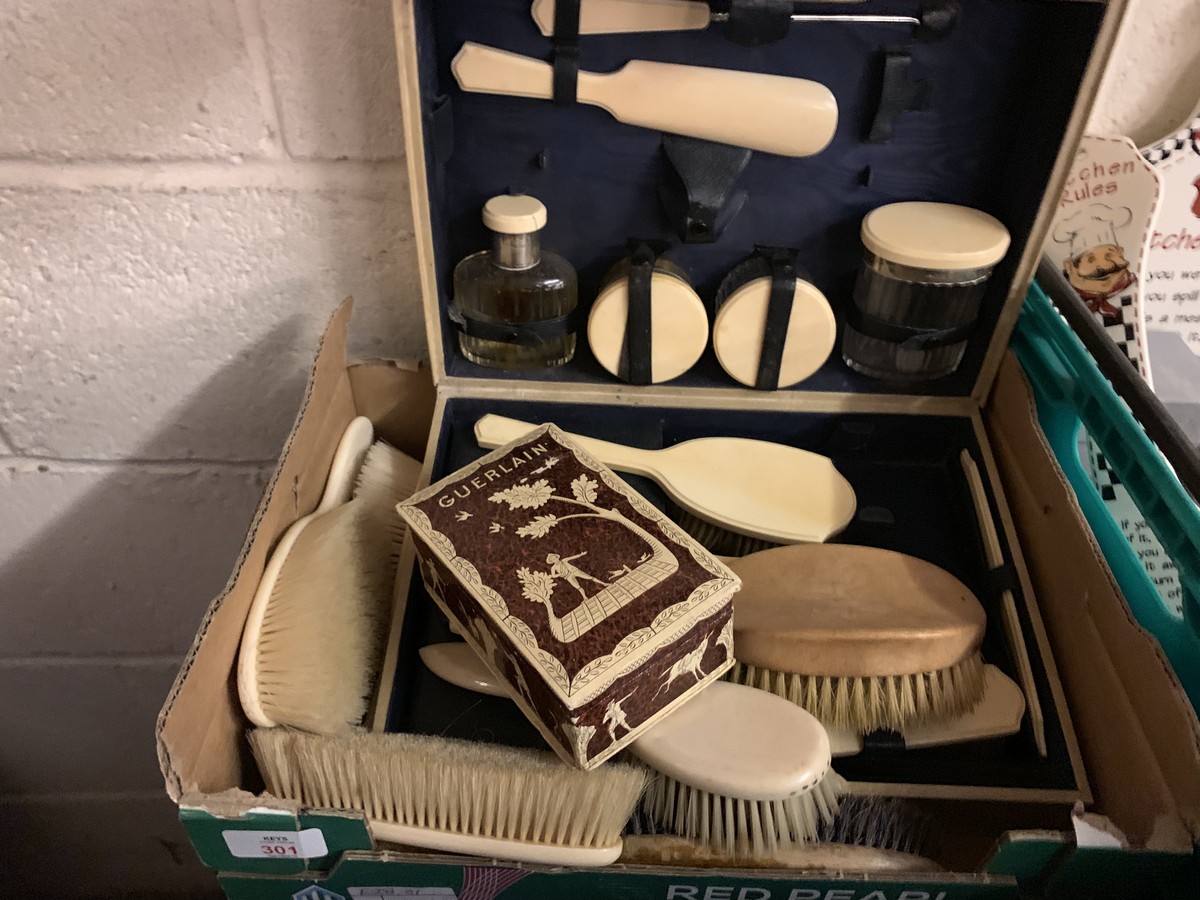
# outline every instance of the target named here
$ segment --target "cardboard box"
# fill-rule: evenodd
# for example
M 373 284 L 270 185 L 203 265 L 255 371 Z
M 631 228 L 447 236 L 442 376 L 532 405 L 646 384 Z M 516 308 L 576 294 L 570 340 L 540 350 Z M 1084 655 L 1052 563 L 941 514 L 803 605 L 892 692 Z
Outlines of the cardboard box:
M 552 425 L 546 425 L 421 491 L 398 507 L 417 543 L 418 566 L 427 591 L 472 647 L 513 688 L 513 698 L 561 759 L 588 770 L 598 766 L 732 667 L 732 595 L 739 583 L 737 576 L 615 475 Z
M 1158 889 L 1162 896 L 1189 896 L 1196 873 L 1191 848 L 1200 820 L 1200 726 L 1155 643 L 1138 627 L 1125 607 L 1037 426 L 1028 390 L 1015 359 L 1006 355 L 981 422 L 991 440 L 1009 504 L 1001 520 L 1007 533 L 1020 536 L 1077 731 L 1095 800 L 1088 809 L 1104 829 L 1123 835 L 1127 847 L 1106 846 L 1104 836 L 1082 828 L 1083 846 L 1076 845 L 1070 816 L 1059 807 L 1021 802 L 926 801 L 931 813 L 954 823 L 953 844 L 942 858 L 950 872 L 916 877 L 768 871 L 717 871 L 616 866 L 592 871 L 528 869 L 508 897 L 609 896 L 663 900 L 667 897 L 793 898 L 919 898 L 1018 897 L 1018 884 L 1061 885 L 1061 896 L 1100 896 L 1106 887 L 1119 886 L 1131 896 Z M 202 860 L 217 871 L 230 899 L 287 900 L 318 885 L 330 894 L 310 894 L 314 900 L 371 896 L 366 888 L 424 888 L 459 893 L 484 862 L 428 854 L 397 853 L 375 846 L 361 813 L 308 809 L 265 795 L 243 736 L 247 727 L 234 690 L 238 644 L 245 617 L 271 547 L 293 519 L 316 506 L 339 436 L 354 414 L 369 415 L 386 438 L 417 454 L 436 401 L 427 373 L 405 364 L 371 361 L 346 365 L 343 340 L 351 309 L 342 307 L 324 339 L 296 426 L 260 506 L 228 586 L 213 602 L 159 718 L 156 736 L 166 787 Z M 237 855 L 229 833 L 270 834 L 297 848 L 296 855 Z
M 907 120 L 925 139 L 876 148 L 852 146 L 836 165 L 806 169 L 804 179 L 770 180 L 781 160 L 757 158 L 747 170 L 757 223 L 816 223 L 841 239 L 813 236 L 826 277 L 844 277 L 858 255 L 847 225 L 863 207 L 900 191 L 942 193 L 954 201 L 984 198 L 1013 234 L 1013 250 L 997 270 L 961 371 L 918 396 L 875 387 L 833 361 L 798 390 L 754 394 L 718 378 L 711 360 L 673 385 L 633 388 L 614 382 L 587 362 L 546 378 L 475 371 L 456 354 L 444 293 L 454 259 L 480 246 L 472 214 L 500 178 L 559 193 L 552 208 L 578 208 L 587 227 L 562 235 L 569 256 L 585 255 L 584 280 L 595 280 L 622 220 L 649 221 L 658 199 L 642 178 L 657 172 L 657 144 L 643 132 L 611 129 L 602 112 L 508 99 L 504 110 L 449 89 L 447 58 L 466 30 L 495 31 L 527 53 L 545 52 L 523 4 L 395 0 L 411 191 L 435 389 L 426 376 L 396 364 L 347 365 L 342 351 L 349 309 L 339 310 L 322 345 L 304 407 L 226 592 L 214 602 L 160 718 L 157 738 L 167 786 L 203 860 L 220 871 L 229 897 L 329 899 L 365 896 L 428 896 L 583 897 L 832 900 L 1015 897 L 1025 888 L 1069 897 L 1119 887 L 1132 894 L 1194 895 L 1193 841 L 1200 830 L 1200 726 L 1159 651 L 1128 613 L 1041 435 L 1019 367 L 1004 351 L 1125 3 L 973 1 L 949 48 L 924 47 L 951 106 Z M 910 795 L 949 826 L 943 873 L 904 876 L 617 865 L 593 871 L 564 871 L 392 851 L 376 846 L 360 813 L 305 809 L 263 794 L 242 734 L 246 726 L 232 689 L 241 627 L 269 549 L 292 520 L 315 507 L 338 436 L 355 413 L 370 415 L 382 435 L 419 454 L 424 434 L 427 481 L 479 458 L 466 423 L 492 409 L 536 421 L 558 421 L 576 431 L 642 429 L 630 437 L 660 445 L 717 428 L 819 446 L 856 464 L 851 482 L 903 526 L 871 536 L 949 567 L 982 596 L 986 579 L 962 486 L 944 462 L 966 448 L 982 470 L 1018 598 L 1019 628 L 1031 651 L 1037 695 L 1047 716 L 1048 756 L 1039 756 L 1029 725 L 1010 743 L 936 755 L 869 756 L 839 766 L 858 791 Z M 513 728 L 513 713 L 448 703 L 414 662 L 416 646 L 447 632 L 413 571 L 412 549 L 401 562 L 389 655 L 374 724 L 471 734 Z M 755 59 L 781 68 L 808 67 L 841 84 L 849 122 L 866 113 L 867 93 L 842 61 L 863 57 L 856 32 L 827 32 L 817 45 L 756 50 Z M 638 55 L 704 56 L 736 68 L 719 35 L 688 35 L 686 45 L 661 35 L 588 44 L 602 62 Z M 702 290 L 744 250 L 728 240 L 698 260 Z M 1014 671 L 999 622 L 990 617 L 984 655 Z M 555 169 L 576 153 L 595 154 L 593 168 Z M 888 517 L 855 524 L 858 537 Z M 1076 800 L 1087 804 L 1087 817 L 1070 815 Z

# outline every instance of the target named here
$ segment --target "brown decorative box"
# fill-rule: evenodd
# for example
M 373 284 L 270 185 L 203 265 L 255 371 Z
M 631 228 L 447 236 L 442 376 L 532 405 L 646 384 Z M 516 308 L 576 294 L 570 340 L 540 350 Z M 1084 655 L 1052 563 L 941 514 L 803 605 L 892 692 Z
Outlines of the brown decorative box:
M 420 571 L 430 594 L 475 650 L 510 684 L 520 707 L 562 759 L 586 769 L 598 766 L 672 709 L 721 676 L 732 664 L 732 596 L 740 584 L 738 577 L 607 468 L 571 442 L 554 425 L 544 425 L 523 438 L 493 452 L 415 495 L 399 507 L 415 538 Z

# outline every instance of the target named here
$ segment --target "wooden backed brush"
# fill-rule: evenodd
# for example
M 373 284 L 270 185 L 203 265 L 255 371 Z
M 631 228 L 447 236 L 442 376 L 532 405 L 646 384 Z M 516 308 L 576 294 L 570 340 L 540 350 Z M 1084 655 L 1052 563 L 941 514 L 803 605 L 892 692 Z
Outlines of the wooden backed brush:
M 660 450 L 647 450 L 570 434 L 568 438 L 600 461 L 619 471 L 646 476 L 656 481 L 679 508 L 689 514 L 680 524 L 703 532 L 697 523 L 705 523 L 713 543 L 722 531 L 748 539 L 775 544 L 824 541 L 847 526 L 855 515 L 856 501 L 854 490 L 826 456 L 770 441 L 731 437 L 707 437 L 684 441 Z M 490 414 L 479 419 L 475 426 L 476 439 L 482 447 L 496 448 L 515 440 L 537 427 L 529 423 Z
M 957 578 L 930 563 L 893 551 L 849 545 L 797 545 L 765 551 L 727 563 L 743 581 L 735 600 L 735 665 L 730 678 L 783 696 L 835 727 L 849 727 L 864 732 L 885 729 L 901 731 L 916 725 L 962 715 L 970 711 L 983 695 L 985 667 L 980 653 L 987 617 L 977 598 Z
M 646 784 L 646 772 L 640 767 L 613 762 L 588 773 L 565 764 L 549 753 L 431 736 L 354 731 L 333 735 L 316 735 L 284 728 L 252 729 L 248 737 L 268 790 L 275 796 L 317 808 L 363 810 L 374 840 L 455 853 L 540 864 L 578 867 L 607 865 L 618 858 L 622 849 L 621 834 Z
M 811 715 L 771 694 L 718 681 L 666 717 L 630 745 L 629 752 L 655 770 L 641 808 L 656 830 L 676 833 L 734 855 L 752 855 L 812 841 L 822 823 L 831 818 L 846 784 L 831 768 L 830 744 L 824 729 Z M 421 659 L 436 676 L 465 689 L 498 697 L 511 696 L 511 688 L 464 643 L 442 643 L 421 648 Z
M 373 442 L 373 426 L 364 416 L 353 420 L 339 443 L 318 509 L 294 523 L 284 534 L 271 557 L 252 602 L 243 633 L 238 664 L 238 690 L 243 709 L 255 726 L 285 725 L 320 732 L 334 732 L 358 726 L 369 703 L 391 601 L 401 532 L 396 531 L 395 494 L 407 489 L 398 474 L 418 466 L 391 458 L 401 453 Z M 370 474 L 361 472 L 367 459 L 373 459 Z

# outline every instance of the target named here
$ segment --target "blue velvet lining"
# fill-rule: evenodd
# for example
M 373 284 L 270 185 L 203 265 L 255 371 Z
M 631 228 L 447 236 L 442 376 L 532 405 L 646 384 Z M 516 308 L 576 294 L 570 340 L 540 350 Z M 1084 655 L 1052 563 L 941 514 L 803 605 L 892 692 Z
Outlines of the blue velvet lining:
M 1024 246 L 1050 174 L 1105 7 L 1101 3 L 1034 0 L 969 0 L 956 28 L 945 41 L 913 45 L 913 74 L 935 82 L 930 110 L 901 115 L 892 142 L 865 145 L 880 50 L 911 39 L 907 27 L 821 24 L 795 25 L 785 41 L 751 50 L 725 40 L 718 25 L 701 32 L 584 37 L 581 64 L 588 71 L 608 72 L 635 58 L 773 73 L 815 79 L 829 86 L 839 100 L 840 121 L 832 146 L 815 157 L 800 160 L 756 153 L 737 185 L 750 193 L 749 202 L 716 244 L 678 246 L 670 255 L 687 270 L 703 297 L 711 297 L 722 276 L 759 243 L 798 246 L 801 262 L 838 310 L 847 300 L 861 253 L 858 225 L 868 210 L 897 200 L 936 200 L 976 206 L 1000 218 L 1012 233 L 1014 249 Z M 672 240 L 674 231 L 661 209 L 657 191 L 669 176 L 657 133 L 620 124 L 599 108 L 461 92 L 450 73 L 450 60 L 466 39 L 545 58 L 550 44 L 531 23 L 528 0 L 417 0 L 416 10 L 433 236 L 443 311 L 450 297 L 450 275 L 457 260 L 488 244 L 479 211 L 487 197 L 510 189 L 528 191 L 544 201 L 550 213 L 544 243 L 567 257 L 580 272 L 581 302 L 590 303 L 604 273 L 632 237 Z M 1016 263 L 1015 250 L 997 270 L 960 372 L 921 387 L 923 393 L 969 394 Z M 837 351 L 820 371 L 797 387 L 806 390 L 872 392 L 895 390 L 846 368 Z M 564 369 L 515 377 L 611 383 L 582 342 L 575 362 Z M 681 386 L 735 387 L 710 351 L 695 369 L 675 382 Z M 445 353 L 451 374 L 490 379 L 497 373 L 469 363 L 458 354 L 453 331 L 444 319 Z M 855 12 L 911 12 L 916 2 L 866 0 Z M 453 143 L 434 145 L 433 110 L 452 122 Z

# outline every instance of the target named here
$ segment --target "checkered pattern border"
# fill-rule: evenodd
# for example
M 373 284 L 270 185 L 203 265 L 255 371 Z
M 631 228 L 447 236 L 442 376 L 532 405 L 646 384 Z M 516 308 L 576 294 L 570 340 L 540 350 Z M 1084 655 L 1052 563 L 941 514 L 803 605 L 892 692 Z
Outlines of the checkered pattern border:
M 1162 141 L 1150 147 L 1143 149 L 1142 153 L 1145 159 L 1152 165 L 1158 165 L 1189 146 L 1193 152 L 1200 153 L 1200 117 L 1197 117 L 1187 126 L 1177 131 Z
M 1119 477 L 1110 467 L 1104 455 L 1097 446 L 1093 445 L 1091 459 L 1092 480 L 1101 494 L 1103 501 L 1112 502 L 1116 500 L 1116 486 L 1121 484 Z
M 1110 298 L 1110 303 L 1119 300 L 1119 308 L 1120 314 L 1116 322 L 1105 320 L 1097 313 L 1097 318 L 1103 326 L 1104 330 L 1126 357 L 1134 364 L 1135 368 L 1139 367 L 1139 351 L 1136 339 L 1136 330 L 1133 318 L 1135 313 L 1133 309 L 1135 298 L 1133 291 L 1123 294 L 1118 298 Z

